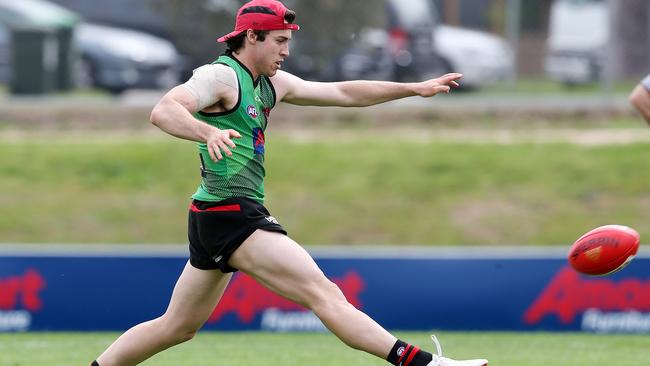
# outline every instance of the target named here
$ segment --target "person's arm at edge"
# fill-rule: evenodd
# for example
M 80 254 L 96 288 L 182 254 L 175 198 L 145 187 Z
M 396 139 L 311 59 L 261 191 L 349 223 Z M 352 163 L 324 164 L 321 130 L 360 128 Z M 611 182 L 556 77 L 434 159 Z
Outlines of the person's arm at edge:
M 199 142 L 203 142 L 207 144 L 209 153 L 213 161 L 217 161 L 223 159 L 222 150 L 227 156 L 233 155 L 228 147 L 235 148 L 235 145 L 231 138 L 240 138 L 239 133 L 233 130 L 221 130 L 215 127 L 194 118 L 192 114 L 198 111 L 199 106 L 196 97 L 187 89 L 181 85 L 175 87 L 162 97 L 153 109 L 150 118 L 150 122 L 168 134 L 184 139 Z
M 632 105 L 637 109 L 650 127 L 650 92 L 645 86 L 641 84 L 637 84 L 629 96 L 629 100 Z
M 290 104 L 320 106 L 363 107 L 412 96 L 431 97 L 439 93 L 448 93 L 452 87 L 457 87 L 462 74 L 454 73 L 446 74 L 438 78 L 412 83 L 404 83 L 381 81 L 360 80 L 324 83 L 307 81 L 285 72 L 280 71 L 271 79 L 275 87 L 280 91 L 279 99 Z

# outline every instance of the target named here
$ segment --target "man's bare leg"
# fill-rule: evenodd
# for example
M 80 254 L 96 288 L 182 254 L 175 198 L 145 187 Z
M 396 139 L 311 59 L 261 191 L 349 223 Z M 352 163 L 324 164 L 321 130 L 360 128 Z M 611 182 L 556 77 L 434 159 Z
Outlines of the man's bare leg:
M 218 270 L 202 270 L 195 268 L 188 262 L 185 267 L 175 286 L 167 311 L 160 317 L 137 325 L 130 329 L 119 337 L 97 360 L 100 366 L 126 366 L 135 365 L 160 352 L 174 345 L 190 340 L 210 316 L 221 297 L 232 274 L 225 274 Z
M 349 346 L 372 354 L 385 359 L 397 339 L 369 317 L 348 302 L 339 288 L 326 278 L 309 254 L 298 244 L 286 235 L 257 229 L 235 252 L 229 261 L 230 265 L 250 275 L 271 290 L 310 309 L 320 318 L 324 325 Z

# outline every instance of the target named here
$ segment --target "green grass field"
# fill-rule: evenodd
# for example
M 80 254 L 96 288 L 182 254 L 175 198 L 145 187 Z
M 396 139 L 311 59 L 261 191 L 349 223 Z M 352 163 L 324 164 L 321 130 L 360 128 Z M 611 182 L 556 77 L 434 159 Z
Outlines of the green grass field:
M 646 366 L 650 357 L 650 335 L 602 335 L 567 333 L 469 333 L 439 332 L 437 337 L 442 341 L 444 355 L 454 358 L 487 358 L 492 366 Z M 142 365 L 161 366 L 214 366 L 287 366 L 298 365 L 321 366 L 341 366 L 389 365 L 378 358 L 347 348 L 331 334 L 216 333 L 204 331 L 191 341 L 168 350 L 148 360 Z M 20 334 L 0 334 L 0 366 L 58 366 L 87 365 L 117 337 L 118 333 L 24 333 Z M 430 350 L 436 350 L 426 333 L 400 333 L 396 336 Z
M 648 156 L 649 143 L 591 146 L 562 143 L 450 143 L 405 136 L 353 134 L 353 138 L 328 138 L 307 143 L 280 135 L 271 137 L 267 145 L 267 204 L 271 211 L 299 242 L 310 245 L 327 244 L 529 245 L 568 244 L 583 232 L 602 224 L 619 223 L 638 228 L 642 236 L 649 235 L 650 207 Z M 71 243 L 184 243 L 186 239 L 186 213 L 189 197 L 198 184 L 198 160 L 193 143 L 163 137 L 151 139 L 82 137 L 42 138 L 0 143 L 0 242 Z

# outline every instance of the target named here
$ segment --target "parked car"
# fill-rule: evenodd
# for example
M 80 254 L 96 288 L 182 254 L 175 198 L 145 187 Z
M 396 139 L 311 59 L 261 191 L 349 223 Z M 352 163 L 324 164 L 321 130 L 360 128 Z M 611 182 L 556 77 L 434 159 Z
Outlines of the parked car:
M 490 33 L 439 24 L 436 11 L 430 0 L 415 0 L 407 1 L 390 0 L 386 2 L 388 19 L 387 27 L 383 29 L 367 29 L 362 32 L 358 40 L 336 60 L 335 79 L 379 79 L 403 81 L 420 80 L 450 72 L 459 72 L 465 74 L 461 84 L 466 88 L 474 88 L 508 78 L 514 71 L 514 52 L 505 40 Z
M 395 61 L 390 53 L 388 32 L 383 29 L 367 28 L 362 31 L 354 44 L 343 52 L 333 63 L 333 69 L 324 79 L 331 80 L 398 80 L 395 74 Z
M 438 22 L 435 8 L 431 0 L 412 0 L 408 1 L 398 0 L 386 0 L 386 9 L 389 52 L 394 64 L 394 79 L 402 81 L 417 80 L 426 78 L 436 73 L 439 66 L 435 51 L 435 40 L 432 31 Z
M 582 84 L 599 81 L 603 68 L 609 34 L 609 15 L 607 2 L 600 0 L 555 0 L 551 7 L 549 33 L 545 63 L 545 69 L 548 76 L 567 85 Z
M 386 25 L 384 29 L 375 29 L 371 28 L 363 30 L 355 43 L 339 56 L 335 62 L 334 79 L 381 79 L 401 81 L 411 81 L 425 78 L 436 73 L 439 68 L 436 59 L 432 30 L 437 22 L 434 7 L 430 0 L 411 0 L 407 2 L 398 0 L 385 0 Z
M 130 88 L 169 88 L 178 83 L 180 75 L 181 58 L 173 44 L 167 40 L 143 32 L 87 23 L 80 23 L 75 30 L 75 41 L 80 54 L 79 64 L 75 68 L 77 84 L 81 87 L 92 86 L 109 90 L 114 93 L 119 93 Z
M 434 28 L 435 52 L 439 61 L 440 73 L 457 72 L 464 74 L 461 84 L 466 88 L 476 88 L 505 80 L 512 76 L 515 71 L 515 63 L 514 52 L 506 40 L 491 33 L 443 25 L 439 25 Z

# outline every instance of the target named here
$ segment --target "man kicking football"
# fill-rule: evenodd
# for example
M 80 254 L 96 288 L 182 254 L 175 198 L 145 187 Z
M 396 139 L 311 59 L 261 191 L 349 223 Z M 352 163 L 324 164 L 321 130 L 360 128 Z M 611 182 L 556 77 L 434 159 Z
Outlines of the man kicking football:
M 276 0 L 253 0 L 242 6 L 237 13 L 235 30 L 218 40 L 228 44 L 228 51 L 213 63 L 197 68 L 190 80 L 168 92 L 152 110 L 151 122 L 173 136 L 197 142 L 201 165 L 201 183 L 193 197 L 189 210 L 189 226 L 190 258 L 174 289 L 167 311 L 160 317 L 137 325 L 120 336 L 92 365 L 117 366 L 135 365 L 168 348 L 192 338 L 215 309 L 234 271 L 240 270 L 276 293 L 313 311 L 328 329 L 349 346 L 380 357 L 397 366 L 485 366 L 486 359 L 456 361 L 441 356 L 440 346 L 434 337 L 439 354 L 432 354 L 396 338 L 365 314 L 349 303 L 336 285 L 328 280 L 307 252 L 287 235 L 286 231 L 264 206 L 264 174 L 265 132 L 272 108 L 279 102 L 301 105 L 355 107 L 368 106 L 410 96 L 431 97 L 439 93 L 448 93 L 462 75 L 455 73 L 416 83 L 400 83 L 376 81 L 352 81 L 324 83 L 306 81 L 281 70 L 283 61 L 288 57 L 292 31 L 300 29 L 294 22 L 295 13 Z

